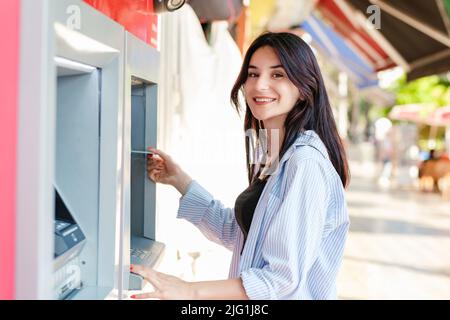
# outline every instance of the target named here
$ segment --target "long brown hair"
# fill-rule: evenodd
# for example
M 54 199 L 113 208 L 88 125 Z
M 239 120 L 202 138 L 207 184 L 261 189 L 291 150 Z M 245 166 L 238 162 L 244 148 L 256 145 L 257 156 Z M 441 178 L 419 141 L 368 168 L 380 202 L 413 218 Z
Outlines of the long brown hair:
M 341 140 L 338 133 L 326 90 L 319 67 L 314 54 L 308 44 L 299 37 L 291 33 L 285 32 L 275 33 L 267 32 L 255 39 L 246 52 L 240 72 L 231 92 L 231 102 L 240 114 L 239 93 L 243 88 L 248 76 L 248 68 L 251 58 L 257 49 L 266 46 L 273 48 L 290 80 L 299 90 L 301 98 L 288 114 L 285 120 L 285 133 L 279 156 L 279 160 L 296 139 L 299 133 L 309 130 L 314 130 L 326 146 L 329 157 L 342 182 L 343 186 L 347 186 L 350 175 L 346 154 Z M 263 129 L 261 124 L 252 114 L 246 101 L 246 107 L 244 125 L 245 131 L 252 129 L 256 132 L 256 144 L 259 140 L 259 130 Z M 245 143 L 249 184 L 255 176 L 255 165 L 251 163 L 249 137 L 246 137 Z

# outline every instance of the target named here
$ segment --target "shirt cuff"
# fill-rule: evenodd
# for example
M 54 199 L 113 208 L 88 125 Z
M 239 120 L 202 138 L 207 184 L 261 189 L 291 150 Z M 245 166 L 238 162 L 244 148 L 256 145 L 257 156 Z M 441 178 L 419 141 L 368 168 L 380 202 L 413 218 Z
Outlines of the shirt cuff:
M 185 219 L 195 224 L 199 223 L 203 217 L 204 214 L 210 205 L 213 200 L 213 196 L 197 182 L 194 179 L 189 185 L 185 194 L 180 198 L 178 211 L 177 218 Z
M 242 283 L 247 295 L 250 300 L 265 300 L 276 299 L 276 297 L 274 296 L 262 275 L 263 270 L 259 269 L 260 270 L 250 269 L 242 272 L 241 275 Z

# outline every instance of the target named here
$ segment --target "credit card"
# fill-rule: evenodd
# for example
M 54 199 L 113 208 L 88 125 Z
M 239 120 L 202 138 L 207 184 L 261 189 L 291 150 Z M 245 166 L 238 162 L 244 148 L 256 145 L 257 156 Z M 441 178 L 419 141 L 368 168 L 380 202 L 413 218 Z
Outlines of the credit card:
M 130 152 L 138 154 L 157 154 L 151 151 L 147 151 L 149 150 L 145 151 L 133 150 Z

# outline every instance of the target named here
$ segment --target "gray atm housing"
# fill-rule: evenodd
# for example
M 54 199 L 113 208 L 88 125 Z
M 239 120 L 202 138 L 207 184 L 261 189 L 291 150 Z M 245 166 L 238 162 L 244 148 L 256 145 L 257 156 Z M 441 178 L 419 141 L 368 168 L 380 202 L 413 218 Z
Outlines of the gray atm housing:
M 116 195 L 122 191 L 120 177 L 117 173 L 121 150 L 120 144 L 122 133 L 120 122 L 123 106 L 121 102 L 123 81 L 121 77 L 123 67 L 124 51 L 123 40 L 125 33 L 121 27 L 97 14 L 88 7 L 84 8 L 81 3 L 82 30 L 71 30 L 61 24 L 55 24 L 57 39 L 56 55 L 57 59 L 56 104 L 55 171 L 54 183 L 65 196 L 66 203 L 72 210 L 72 215 L 86 235 L 86 243 L 80 254 L 80 272 L 82 287 L 75 299 L 105 298 L 113 289 L 120 290 L 117 271 L 120 267 L 120 253 L 116 248 L 120 233 L 119 225 L 121 220 L 120 199 Z M 80 38 L 92 49 L 80 53 L 76 48 Z M 109 33 L 95 34 L 94 29 L 101 30 L 108 24 Z M 64 17 L 67 7 L 58 2 L 61 7 L 58 13 Z M 99 28 L 99 24 L 106 24 Z
M 125 260 L 135 264 L 143 264 L 154 267 L 161 256 L 164 248 L 163 244 L 155 241 L 156 217 L 156 191 L 155 184 L 148 179 L 146 169 L 147 157 L 145 153 L 148 146 L 156 147 L 157 123 L 157 95 L 158 89 L 157 84 L 159 76 L 159 53 L 141 41 L 131 34 L 127 33 L 126 38 L 125 105 L 124 119 L 125 123 L 124 138 L 124 176 L 123 180 L 124 192 L 124 217 L 129 217 L 130 221 L 125 221 L 125 225 L 131 225 L 130 229 L 124 231 L 124 254 L 128 250 L 130 254 Z M 135 274 L 125 273 L 123 279 L 123 289 L 143 289 L 143 279 Z

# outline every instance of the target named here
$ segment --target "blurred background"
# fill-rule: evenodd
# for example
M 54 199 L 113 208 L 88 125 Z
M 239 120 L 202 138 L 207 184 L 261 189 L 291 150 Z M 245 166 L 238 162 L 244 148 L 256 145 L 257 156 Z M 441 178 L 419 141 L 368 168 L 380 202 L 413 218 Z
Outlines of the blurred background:
M 319 60 L 340 133 L 346 144 L 352 177 L 347 196 L 351 225 L 343 263 L 338 282 L 339 299 L 450 299 L 450 161 L 448 157 L 450 146 L 450 1 L 278 0 L 253 0 L 248 1 L 191 1 L 177 12 L 161 17 L 161 52 L 171 52 L 173 64 L 169 58 L 162 64 L 177 84 L 164 87 L 163 113 L 167 113 L 161 127 L 159 146 L 174 157 L 197 180 L 226 205 L 232 207 L 238 194 L 246 188 L 243 123 L 229 103 L 229 93 L 237 74 L 246 48 L 257 35 L 267 30 L 294 32 L 310 44 Z M 175 219 L 178 204 L 176 191 L 160 186 L 158 207 L 161 236 L 172 249 L 161 266 L 161 270 L 178 275 L 188 280 L 226 279 L 231 253 L 205 239 L 193 226 Z M 177 227 L 182 237 L 173 237 L 172 226 Z

